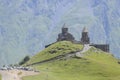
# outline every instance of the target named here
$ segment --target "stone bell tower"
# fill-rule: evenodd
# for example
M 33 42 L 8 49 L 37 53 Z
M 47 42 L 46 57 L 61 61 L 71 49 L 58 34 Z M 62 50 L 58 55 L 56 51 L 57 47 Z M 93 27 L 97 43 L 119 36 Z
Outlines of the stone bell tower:
M 82 36 L 81 41 L 83 44 L 89 44 L 90 43 L 90 39 L 88 35 L 88 31 L 86 27 L 84 27 L 82 32 Z

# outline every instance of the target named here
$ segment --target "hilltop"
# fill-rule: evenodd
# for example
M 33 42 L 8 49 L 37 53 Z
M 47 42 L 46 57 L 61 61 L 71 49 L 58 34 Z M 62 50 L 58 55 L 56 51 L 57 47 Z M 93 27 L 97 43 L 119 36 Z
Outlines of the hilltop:
M 32 57 L 27 63 L 26 65 L 29 64 L 37 63 L 42 61 L 50 59 L 58 56 L 67 54 L 77 52 L 75 51 L 79 51 L 83 49 L 83 45 L 75 44 L 71 43 L 73 42 L 66 41 L 63 41 L 55 43 L 41 52 Z
M 74 55 L 75 56 L 67 57 L 63 56 L 64 55 L 68 54 L 69 53 L 76 53 L 77 51 L 81 51 L 83 49 L 83 45 L 78 44 L 74 44 L 70 42 L 66 41 L 60 41 L 62 42 L 58 42 L 50 46 L 41 52 L 31 58 L 26 64 L 26 65 L 36 63 L 37 63 L 39 64 L 31 65 L 35 68 L 39 70 L 40 70 L 40 74 L 35 76 L 31 76 L 23 77 L 23 80 L 58 80 L 119 80 L 120 78 L 120 65 L 118 64 L 118 60 L 112 56 L 112 54 L 105 52 L 102 51 L 102 50 L 92 47 L 87 51 L 81 54 L 83 55 L 82 57 L 78 57 Z M 59 60 L 58 58 L 50 61 L 44 62 L 43 61 L 48 60 L 57 56 L 59 56 L 59 55 L 63 55 L 61 56 L 63 57 L 59 57 Z M 44 63 L 40 64 L 42 63 L 38 63 L 41 62 L 41 61 Z

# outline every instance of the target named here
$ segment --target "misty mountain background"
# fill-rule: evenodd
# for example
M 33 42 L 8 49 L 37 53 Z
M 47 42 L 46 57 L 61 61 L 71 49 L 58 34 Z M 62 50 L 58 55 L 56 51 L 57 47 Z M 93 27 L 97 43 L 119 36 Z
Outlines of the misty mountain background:
M 120 0 L 0 0 L 0 65 L 11 64 L 18 63 L 24 56 L 29 55 L 34 55 L 40 51 L 44 49 L 44 46 L 51 43 L 56 41 L 57 35 L 61 32 L 61 28 L 65 22 L 69 29 L 69 33 L 70 32 L 75 36 L 76 40 L 80 40 L 81 36 L 81 32 L 84 26 L 88 27 L 91 43 L 98 43 L 103 44 L 105 43 L 110 44 L 111 53 L 113 53 L 116 57 L 120 58 L 120 11 L 119 7 L 120 3 Z

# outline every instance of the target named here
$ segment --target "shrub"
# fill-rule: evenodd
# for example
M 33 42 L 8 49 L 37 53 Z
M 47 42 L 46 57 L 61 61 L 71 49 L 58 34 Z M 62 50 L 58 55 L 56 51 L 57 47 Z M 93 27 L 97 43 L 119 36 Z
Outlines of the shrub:
M 25 56 L 25 57 L 19 64 L 19 65 L 23 65 L 24 64 L 31 59 L 30 58 L 29 56 Z

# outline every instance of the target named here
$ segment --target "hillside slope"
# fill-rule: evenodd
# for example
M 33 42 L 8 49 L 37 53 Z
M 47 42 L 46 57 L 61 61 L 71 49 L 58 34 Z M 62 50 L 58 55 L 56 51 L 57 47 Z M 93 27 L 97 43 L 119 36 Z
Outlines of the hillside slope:
M 89 51 L 83 53 L 84 56 L 81 58 L 74 56 L 75 57 L 65 58 L 63 56 L 63 58 L 41 64 L 35 65 L 33 67 L 39 70 L 40 70 L 40 74 L 35 76 L 31 76 L 23 77 L 23 80 L 119 80 L 120 78 L 120 65 L 116 62 L 118 62 L 118 60 L 114 58 L 111 54 L 107 53 L 93 47 L 92 48 L 88 50 Z M 54 44 L 32 58 L 31 59 L 27 64 L 31 64 L 31 63 L 40 61 L 44 59 L 44 60 L 53 57 L 52 54 L 48 53 L 50 49 L 51 50 L 56 50 L 56 46 L 59 47 L 57 46 L 61 47 L 60 46 L 64 44 L 66 45 L 63 46 L 69 45 L 68 47 L 64 47 L 62 46 L 62 48 L 66 48 L 68 49 L 75 45 L 78 47 L 78 45 L 74 44 L 72 44 L 69 42 L 63 42 L 65 41 Z M 55 53 L 54 56 L 61 54 L 63 50 L 59 52 L 59 50 L 56 51 L 59 53 Z M 71 44 L 65 44 L 65 43 L 69 43 Z M 80 48 L 81 46 L 79 44 Z
M 2 80 L 1 74 L 0 76 L 0 80 Z
M 31 64 L 42 61 L 53 58 L 60 55 L 65 55 L 65 54 L 74 52 L 82 50 L 83 46 L 84 45 L 74 44 L 72 43 L 67 41 L 63 41 L 61 42 L 55 43 L 44 50 L 31 58 L 30 61 L 28 61 L 26 65 L 29 64 Z

